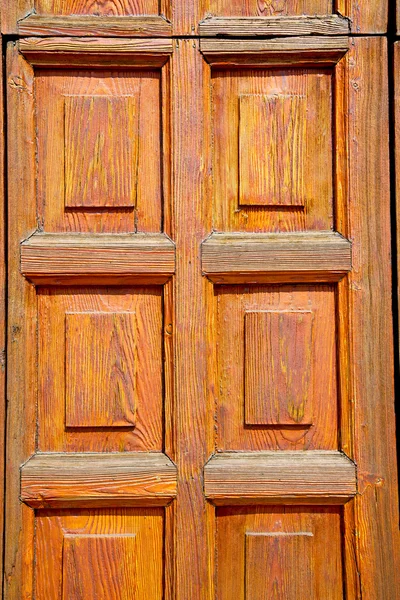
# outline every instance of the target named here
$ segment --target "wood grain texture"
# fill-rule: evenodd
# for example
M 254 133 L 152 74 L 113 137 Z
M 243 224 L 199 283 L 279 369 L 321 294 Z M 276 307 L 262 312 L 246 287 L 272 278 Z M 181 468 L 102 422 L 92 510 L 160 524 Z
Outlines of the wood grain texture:
M 138 137 L 138 108 L 135 96 L 112 97 L 111 96 L 73 96 L 65 97 L 65 155 L 64 159 L 65 181 L 65 207 L 70 208 L 103 208 L 134 207 L 136 203 L 136 186 L 139 142 Z
M 348 50 L 349 45 L 348 38 L 344 36 L 300 36 L 296 37 L 277 38 L 266 40 L 249 39 L 245 40 L 238 40 L 207 38 L 201 38 L 200 43 L 201 51 L 211 65 L 216 66 L 256 65 L 263 66 L 280 66 L 284 65 L 293 66 L 317 65 L 324 66 L 334 66 L 344 55 Z
M 202 245 L 202 270 L 211 280 L 217 283 L 240 281 L 248 282 L 269 281 L 284 281 L 296 279 L 301 282 L 304 275 L 312 274 L 314 281 L 338 280 L 351 269 L 351 243 L 339 234 L 330 232 L 310 232 L 308 233 L 249 234 L 212 234 Z
M 358 466 L 359 494 L 355 500 L 355 539 L 359 561 L 357 567 L 362 597 L 389 600 L 400 595 L 398 508 L 393 381 L 393 360 L 391 300 L 390 217 L 387 58 L 387 41 L 383 38 L 357 38 L 352 41 L 351 53 L 346 57 L 348 83 L 348 114 L 352 115 L 348 129 L 350 168 L 349 194 L 351 199 L 349 221 L 349 234 L 353 241 L 353 270 L 350 276 L 350 331 L 352 342 L 350 359 L 351 397 L 354 404 L 355 460 Z
M 0 104 L 0 446 L 3 450 L 0 460 L 0 480 L 5 481 L 5 460 L 4 451 L 5 447 L 6 387 L 6 364 L 7 350 L 6 346 L 7 326 L 7 294 L 6 290 L 7 274 L 6 249 L 7 245 L 6 224 L 6 199 L 5 176 L 5 146 L 6 142 L 5 135 L 5 127 L 4 76 L 4 60 L 0 65 Z M 4 537 L 4 515 L 5 503 L 4 492 L 0 496 L 0 580 L 3 581 L 3 567 L 4 547 L 3 543 Z
M 312 532 L 295 532 L 291 533 L 281 532 L 256 533 L 246 532 L 245 565 L 246 600 L 257 600 L 261 597 L 270 598 L 276 598 L 276 600 L 307 600 L 313 597 L 314 589 L 314 576 L 311 565 L 313 536 Z
M 157 67 L 163 66 L 172 52 L 172 40 L 163 38 L 156 38 L 152 39 L 140 38 L 125 39 L 121 38 L 67 37 L 54 37 L 40 38 L 30 37 L 19 40 L 19 50 L 33 65 L 48 66 L 57 65 L 62 66 L 75 64 L 80 66 L 129 65 Z
M 101 600 L 132 600 L 161 600 L 163 593 L 163 559 L 164 545 L 163 540 L 164 508 L 142 508 L 104 509 L 86 510 L 37 510 L 36 527 L 37 534 L 35 548 L 37 559 L 35 587 L 35 598 L 63 598 L 63 600 L 79 600 L 93 598 Z M 75 566 L 75 580 L 63 581 L 63 565 L 65 572 L 68 561 L 71 571 Z M 122 584 L 131 580 L 132 568 L 135 572 L 135 580 L 124 595 Z M 66 595 L 67 590 L 62 586 L 70 586 L 69 593 L 76 592 L 78 596 Z M 104 581 L 104 587 L 99 589 L 100 581 L 95 579 L 96 574 Z M 96 583 L 98 595 L 89 595 Z M 65 551 L 70 552 L 66 562 Z M 88 593 L 81 595 L 83 591 Z
M 33 69 L 19 53 L 15 43 L 10 41 L 7 48 L 7 96 L 10 108 L 8 112 L 8 158 L 8 192 L 11 199 L 8 215 L 8 320 L 7 365 L 8 371 L 7 392 L 8 406 L 7 427 L 6 474 L 7 478 L 6 501 L 7 545 L 5 549 L 4 584 L 4 598 L 32 599 L 34 519 L 32 511 L 18 502 L 20 483 L 19 467 L 35 450 L 35 434 L 37 383 L 36 362 L 37 335 L 36 331 L 37 323 L 35 290 L 19 273 L 20 251 L 20 240 L 25 238 L 36 228 L 35 175 L 35 139 L 33 83 Z M 23 430 L 23 437 L 17 434 Z
M 282 15 L 267 17 L 253 17 L 249 16 L 237 17 L 223 17 L 219 16 L 207 18 L 199 24 L 199 32 L 202 37 L 257 37 L 272 36 L 281 37 L 315 35 L 348 35 L 350 31 L 350 24 L 348 19 L 338 15 L 317 15 L 307 15 L 289 16 Z
M 265 503 L 288 504 L 344 504 L 356 495 L 357 488 L 356 469 L 354 463 L 340 452 L 318 451 L 280 451 L 251 453 L 239 452 L 226 452 L 214 455 L 204 468 L 204 482 L 205 496 L 217 505 L 233 505 Z
M 63 541 L 63 600 L 84 600 L 88 598 L 118 600 L 125 597 L 134 599 L 136 595 L 136 561 L 137 557 L 136 546 L 136 538 L 135 534 L 76 535 L 66 534 Z M 83 576 L 88 569 L 90 573 L 90 577 Z
M 72 14 L 76 15 L 83 14 L 90 14 L 98 16 L 135 15 L 145 15 L 158 14 L 158 4 L 157 0 L 36 0 L 35 5 L 36 10 L 39 14 L 56 15 L 67 15 Z
M 314 360 L 313 349 L 313 312 L 267 311 L 263 312 L 245 312 L 245 425 L 311 425 L 313 421 L 313 364 Z
M 147 400 L 138 398 L 136 382 L 138 367 L 135 356 L 136 351 L 137 326 L 135 313 L 66 313 L 65 329 L 66 365 L 65 369 L 66 387 L 65 427 L 135 427 L 138 402 Z
M 332 71 L 320 69 L 253 69 L 249 67 L 240 69 L 212 69 L 211 91 L 212 95 L 214 199 L 214 230 L 222 232 L 283 232 L 333 229 L 332 124 Z M 304 162 L 302 166 L 305 204 L 304 208 L 283 209 L 254 206 L 239 207 L 239 135 L 240 120 L 239 97 L 243 95 L 282 96 L 297 96 L 305 98 L 307 118 L 302 126 Z M 279 152 L 275 149 L 274 157 Z
M 306 100 L 304 96 L 294 95 L 273 95 L 269 96 L 259 95 L 239 95 L 240 108 L 239 133 L 239 206 L 305 206 L 304 189 L 304 151 L 305 147 L 304 126 L 306 119 Z
M 247 0 L 243 2 L 240 0 L 208 0 L 205 4 L 209 14 L 221 16 L 232 16 L 285 17 L 289 15 L 299 15 L 308 14 L 313 15 L 317 14 L 324 15 L 331 13 L 333 8 L 331 0 Z
M 217 286 L 215 292 L 215 320 L 212 325 L 215 332 L 215 349 L 217 364 L 213 381 L 216 410 L 216 445 L 218 450 L 256 451 L 269 450 L 336 450 L 338 446 L 338 420 L 335 306 L 334 287 L 325 285 L 300 284 L 295 285 L 245 286 Z M 313 312 L 313 326 L 312 347 L 307 350 L 313 356 L 313 382 L 311 402 L 313 406 L 313 426 L 309 427 L 306 422 L 296 425 L 246 425 L 245 398 L 246 387 L 245 378 L 245 314 L 259 311 L 286 312 Z
M 38 210 L 42 228 L 50 232 L 68 232 L 116 233 L 131 232 L 160 232 L 163 211 L 162 196 L 165 200 L 165 209 L 167 214 L 170 195 L 167 162 L 162 166 L 162 158 L 169 148 L 168 121 L 161 113 L 161 107 L 165 100 L 161 96 L 161 76 L 159 70 L 128 69 L 62 69 L 37 69 L 35 78 L 38 158 Z M 104 210 L 73 208 L 65 209 L 64 199 L 65 195 L 64 150 L 65 143 L 64 122 L 64 109 L 65 99 L 72 96 L 101 96 L 108 98 L 135 97 L 138 119 L 135 140 L 138 144 L 136 155 L 135 190 L 136 206 Z M 116 133 L 123 140 L 129 132 Z
M 158 287 L 109 287 L 58 288 L 38 288 L 39 329 L 39 397 L 38 449 L 42 451 L 59 452 L 76 452 L 161 451 L 163 447 L 163 360 L 162 356 L 163 334 L 162 290 Z M 87 321 L 94 312 L 103 314 L 105 319 L 113 320 L 113 314 L 130 313 L 135 322 L 135 342 L 133 348 L 131 340 L 127 341 L 128 330 L 119 336 L 121 340 L 125 338 L 125 350 L 134 366 L 129 366 L 129 375 L 134 368 L 133 391 L 130 377 L 126 383 L 125 396 L 134 394 L 136 400 L 135 423 L 125 427 L 102 426 L 66 427 L 65 414 L 66 393 L 82 393 L 71 389 L 71 383 L 67 381 L 68 369 L 66 370 L 67 350 L 65 336 L 66 313 L 85 313 Z M 86 401 L 96 385 L 96 378 L 101 375 L 92 368 L 86 374 L 80 386 L 87 389 Z M 90 419 L 89 407 L 76 407 L 83 420 Z M 121 365 L 123 356 L 120 350 L 114 360 Z M 106 397 L 96 407 L 105 407 Z M 105 346 L 103 351 L 106 356 L 111 348 Z M 111 410 L 112 402 L 110 397 L 107 411 Z M 112 420 L 111 413 L 102 418 Z M 97 419 L 101 419 L 97 411 Z
M 341 541 L 341 509 L 333 507 L 328 508 L 320 507 L 315 508 L 280 506 L 250 506 L 248 507 L 221 507 L 217 509 L 217 549 L 218 563 L 217 592 L 219 600 L 256 600 L 263 598 L 285 600 L 343 600 Z M 294 549 L 289 540 L 302 534 L 310 534 L 303 547 L 307 555 L 294 555 Z M 289 595 L 296 587 L 295 581 L 304 585 L 297 596 Z M 246 574 L 252 577 L 256 586 L 251 587 Z M 248 542 L 250 538 L 257 540 L 250 550 Z M 265 590 L 267 586 L 268 595 L 261 596 L 261 592 Z M 264 552 L 269 545 L 269 554 Z M 304 570 L 308 563 L 309 571 Z M 268 536 L 271 542 L 265 541 Z M 265 543 L 260 542 L 259 538 L 263 539 Z M 310 590 L 309 596 L 304 594 Z
M 336 9 L 342 14 L 347 16 L 351 21 L 351 31 L 356 34 L 363 33 L 367 33 L 384 34 L 388 32 L 391 17 L 390 10 L 390 0 L 380 0 L 376 2 L 369 2 L 361 3 L 357 0 L 337 0 L 336 5 Z
M 71 278 L 99 278 L 130 277 L 134 282 L 135 277 L 148 278 L 151 283 L 153 276 L 159 276 L 160 282 L 164 282 L 175 272 L 175 247 L 173 242 L 163 234 L 58 234 L 36 233 L 21 244 L 21 272 L 31 281 L 51 281 L 68 283 Z
M 21 468 L 21 500 L 33 508 L 61 508 L 107 506 L 166 506 L 176 495 L 176 467 L 163 453 L 142 453 L 94 454 L 89 453 L 45 454 L 37 454 L 30 458 Z
M 71 15 L 59 16 L 44 16 L 36 14 L 32 14 L 18 22 L 18 33 L 22 36 L 62 36 L 125 37 L 169 37 L 172 32 L 171 24 L 164 18 L 159 16 L 114 17 L 82 16 Z

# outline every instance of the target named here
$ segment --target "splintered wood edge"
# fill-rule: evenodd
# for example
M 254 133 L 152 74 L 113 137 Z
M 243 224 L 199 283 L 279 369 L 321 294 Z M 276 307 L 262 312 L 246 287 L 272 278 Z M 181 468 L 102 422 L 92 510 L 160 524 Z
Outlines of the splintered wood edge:
M 117 38 L 95 37 L 49 37 L 43 38 L 29 37 L 18 41 L 18 49 L 31 64 L 41 66 L 61 65 L 70 67 L 77 65 L 87 66 L 118 65 L 131 65 L 155 67 L 162 67 L 172 53 L 172 39 L 162 38 L 139 38 L 125 39 L 121 37 Z
M 292 281 L 339 281 L 352 267 L 352 257 L 351 242 L 337 233 L 321 233 L 262 234 L 212 234 L 202 245 L 202 271 L 213 282 L 221 283 L 232 280 L 238 282 L 280 282 L 288 278 Z
M 300 37 L 281 37 L 265 40 L 242 40 L 206 38 L 200 40 L 200 49 L 209 64 L 217 66 L 250 64 L 251 65 L 284 65 L 288 64 L 295 65 L 319 65 L 334 66 L 345 55 L 349 48 L 349 39 L 345 36 L 304 36 Z
M 204 487 L 206 497 L 216 505 L 251 504 L 259 503 L 302 504 L 344 504 L 357 494 L 356 467 L 352 461 L 342 453 L 334 451 L 273 451 L 256 453 L 223 453 L 214 455 L 204 468 Z
M 199 26 L 199 30 L 200 36 L 211 37 L 232 37 L 295 36 L 318 35 L 350 35 L 350 20 L 340 15 L 306 16 L 257 17 L 210 17 L 201 22 Z
M 140 277 L 143 281 L 148 278 L 156 282 L 164 282 L 175 273 L 175 245 L 165 234 L 115 234 L 111 236 L 104 234 L 54 234 L 36 233 L 21 244 L 21 272 L 26 278 L 35 283 L 41 283 L 45 280 L 61 279 L 67 281 L 72 278 L 113 278 Z
M 61 17 L 30 15 L 18 22 L 18 33 L 22 36 L 95 36 L 136 37 L 167 37 L 172 35 L 172 25 L 161 16 L 152 16 L 144 17 L 140 16 L 120 17 L 65 16 Z
M 52 454 L 34 454 L 21 468 L 21 501 L 33 508 L 59 507 L 132 506 L 167 506 L 177 494 L 177 473 L 175 465 L 163 453 L 79 454 Z

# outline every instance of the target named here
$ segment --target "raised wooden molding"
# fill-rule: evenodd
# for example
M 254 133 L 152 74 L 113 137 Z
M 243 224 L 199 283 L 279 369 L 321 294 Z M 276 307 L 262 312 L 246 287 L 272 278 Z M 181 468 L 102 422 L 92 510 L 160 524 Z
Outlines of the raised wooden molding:
M 349 39 L 345 36 L 304 36 L 300 37 L 279 37 L 275 39 L 259 40 L 239 40 L 206 38 L 200 40 L 200 47 L 201 51 L 209 63 L 214 66 L 256 65 L 263 66 L 295 65 L 300 66 L 316 65 L 323 66 L 334 66 L 347 53 L 349 46 Z
M 35 284 L 53 283 L 58 284 L 70 284 L 81 280 L 86 283 L 99 279 L 103 283 L 165 283 L 175 272 L 175 245 L 165 234 L 90 234 L 76 233 L 66 234 L 36 233 L 21 244 L 21 273 Z
M 56 37 L 40 38 L 31 37 L 20 40 L 18 46 L 20 51 L 32 65 L 45 66 L 61 65 L 66 66 L 120 66 L 127 65 L 155 67 L 163 66 L 172 52 L 172 39 L 160 38 L 149 39 L 145 38 L 132 39 L 96 37 Z
M 223 234 L 213 233 L 202 245 L 202 268 L 205 275 L 215 283 L 235 282 L 242 283 L 280 282 L 291 281 L 312 281 L 316 282 L 339 281 L 351 268 L 351 243 L 339 234 L 334 232 L 308 232 L 306 233 L 290 233 L 264 234 L 242 233 Z
M 318 35 L 318 36 L 325 35 L 331 36 L 338 35 L 349 35 L 350 31 L 350 20 L 340 15 L 321 15 L 314 16 L 302 15 L 300 16 L 256 17 L 210 17 L 201 22 L 199 26 L 199 30 L 200 36 L 207 37 L 259 37 L 272 36 L 280 37 Z
M 217 505 L 241 505 L 274 503 L 285 504 L 344 504 L 356 494 L 357 490 L 356 468 L 353 462 L 342 453 L 335 451 L 269 451 L 267 452 L 228 452 L 214 455 L 204 468 L 204 484 L 206 497 Z
M 33 508 L 46 508 L 138 506 L 165 506 L 173 500 L 177 492 L 177 474 L 175 465 L 163 453 L 145 453 L 96 453 L 34 454 L 21 468 L 21 500 Z
M 166 19 L 160 16 L 133 16 L 129 17 L 113 16 L 109 17 L 77 16 L 43 16 L 32 14 L 18 22 L 18 33 L 22 36 L 89 36 L 130 37 L 167 37 L 172 35 L 172 26 Z

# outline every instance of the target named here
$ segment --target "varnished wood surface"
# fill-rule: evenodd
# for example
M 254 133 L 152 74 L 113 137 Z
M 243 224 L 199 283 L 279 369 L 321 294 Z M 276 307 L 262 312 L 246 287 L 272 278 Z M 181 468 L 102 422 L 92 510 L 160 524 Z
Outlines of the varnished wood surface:
M 5 139 L 5 106 L 4 101 L 0 103 L 0 218 L 0 447 L 5 449 L 5 433 L 6 397 L 6 362 L 7 352 L 6 343 L 7 321 L 7 308 L 6 304 L 7 298 L 6 288 L 7 276 L 6 251 L 7 244 L 6 225 L 6 204 L 5 181 L 5 165 L 4 161 L 6 140 Z M 4 494 L 0 494 L 0 501 L 0 580 L 3 581 L 4 523 L 4 515 L 5 501 Z M 3 84 L 4 70 L 4 61 L 1 62 L 0 69 L 0 97 L 4 99 L 4 88 Z M 5 471 L 4 450 L 0 459 L 0 479 L 5 482 Z
M 113 234 L 58 234 L 36 233 L 21 244 L 21 272 L 30 280 L 34 282 L 39 278 L 52 280 L 63 279 L 64 283 L 68 282 L 68 278 L 81 277 L 83 281 L 85 277 L 102 277 L 107 278 L 140 275 L 143 282 L 144 276 L 159 276 L 160 281 L 168 279 L 175 271 L 175 247 L 173 242 L 166 236 L 162 234 Z
M 202 270 L 213 281 L 219 283 L 241 281 L 256 282 L 260 280 L 267 281 L 269 275 L 273 281 L 286 281 L 295 279 L 297 274 L 298 280 L 302 280 L 303 274 L 311 274 L 314 281 L 338 280 L 347 272 L 351 270 L 351 243 L 337 233 L 323 232 L 311 232 L 307 233 L 249 234 L 223 234 L 215 233 L 202 243 Z
M 281 16 L 261 17 L 254 17 L 250 16 L 238 17 L 226 17 L 216 16 L 207 18 L 199 24 L 199 34 L 203 37 L 246 37 L 281 36 L 285 37 L 292 36 L 321 35 L 345 35 L 349 34 L 350 27 L 348 19 L 344 18 L 339 15 L 305 15 L 293 16 L 279 15 Z
M 78 16 L 74 15 L 56 16 L 45 16 L 32 14 L 18 22 L 18 33 L 22 36 L 72 36 L 139 37 L 169 37 L 172 32 L 171 24 L 164 18 L 159 16 L 135 17 L 107 16 L 99 18 L 98 16 Z
M 35 454 L 21 469 L 21 500 L 33 508 L 51 508 L 136 506 L 166 506 L 176 495 L 176 466 L 162 453 L 132 453 L 106 454 L 77 453 L 63 454 Z
M 291 504 L 328 504 L 345 503 L 355 495 L 357 490 L 355 465 L 340 452 L 301 451 L 295 452 L 286 451 L 282 452 L 236 453 L 228 452 L 214 455 L 204 468 L 205 496 L 218 505 L 255 504 L 262 503 Z
M 329 37 L 321 36 L 301 36 L 297 37 L 277 38 L 269 40 L 241 40 L 202 38 L 200 42 L 201 51 L 211 65 L 218 66 L 242 65 L 277 66 L 285 65 L 298 66 L 312 65 L 331 66 L 336 64 L 348 50 L 348 38 L 344 36 Z

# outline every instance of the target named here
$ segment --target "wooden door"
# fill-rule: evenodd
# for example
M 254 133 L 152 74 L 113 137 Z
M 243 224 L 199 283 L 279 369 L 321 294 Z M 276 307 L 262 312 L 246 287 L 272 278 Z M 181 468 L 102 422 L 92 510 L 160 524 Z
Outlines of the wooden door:
M 7 48 L 9 296 L 5 597 L 9 600 L 286 600 L 393 599 L 400 595 L 397 481 L 394 440 L 392 331 L 391 326 L 387 49 L 385 36 L 351 37 L 349 20 L 334 13 L 332 2 L 268 2 L 260 15 L 259 3 L 113 2 L 22 0 L 5 4 L 4 33 L 15 33 Z M 366 33 L 372 16 L 384 15 L 384 1 L 358 14 Z

